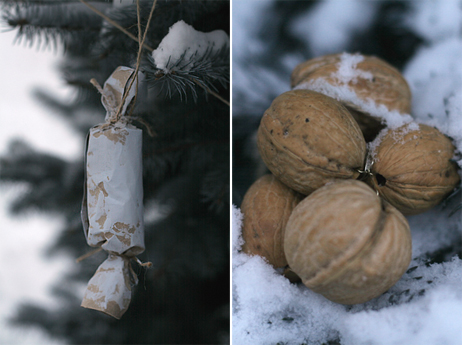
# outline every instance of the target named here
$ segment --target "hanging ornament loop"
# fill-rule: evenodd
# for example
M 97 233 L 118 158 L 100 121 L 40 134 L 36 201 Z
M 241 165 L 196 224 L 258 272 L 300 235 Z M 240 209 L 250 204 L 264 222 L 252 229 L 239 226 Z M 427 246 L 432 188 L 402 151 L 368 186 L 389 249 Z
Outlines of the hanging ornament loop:
M 135 76 L 129 80 L 129 85 L 124 91 L 123 97 L 113 121 L 110 122 L 118 122 L 125 112 L 127 106 L 125 106 L 126 103 L 130 103 L 134 96 L 135 103 L 138 92 L 138 73 L 140 68 L 141 62 L 141 58 L 144 44 L 151 21 L 155 7 L 156 7 L 157 0 L 154 0 L 143 35 L 141 35 L 142 30 L 141 27 L 141 22 L 140 7 L 139 0 L 136 0 L 137 8 L 137 14 L 138 36 L 139 47 L 137 57 L 136 66 L 133 75 Z M 133 97 L 130 92 L 136 80 L 136 89 Z M 131 113 L 133 110 L 134 106 L 132 106 Z

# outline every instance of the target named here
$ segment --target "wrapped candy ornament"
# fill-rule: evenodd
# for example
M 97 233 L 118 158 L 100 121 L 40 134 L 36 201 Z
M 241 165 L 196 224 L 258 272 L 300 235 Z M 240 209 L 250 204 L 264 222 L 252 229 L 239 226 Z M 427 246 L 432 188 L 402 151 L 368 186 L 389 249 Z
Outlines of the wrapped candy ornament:
M 109 258 L 102 263 L 88 284 L 81 306 L 87 308 L 98 310 L 119 319 L 129 307 L 131 296 L 131 286 L 137 283 L 137 279 L 130 265 L 130 260 L 144 251 L 143 192 L 142 177 L 142 131 L 130 124 L 124 115 L 128 106 L 135 95 L 134 87 L 129 89 L 130 82 L 134 75 L 134 70 L 126 67 L 118 67 L 105 83 L 104 88 L 99 90 L 102 94 L 102 103 L 107 111 L 106 122 L 91 128 L 87 139 L 86 162 L 85 193 L 82 208 L 82 220 L 86 239 L 89 246 L 101 248 L 108 252 Z M 123 104 L 122 109 L 118 109 Z

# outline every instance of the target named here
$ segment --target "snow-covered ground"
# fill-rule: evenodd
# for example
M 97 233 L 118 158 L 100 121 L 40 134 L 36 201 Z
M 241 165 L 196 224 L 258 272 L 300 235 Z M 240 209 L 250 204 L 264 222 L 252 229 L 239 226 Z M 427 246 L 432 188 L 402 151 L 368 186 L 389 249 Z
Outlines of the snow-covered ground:
M 61 272 L 72 269 L 73 259 L 64 256 L 49 258 L 45 258 L 44 253 L 46 249 L 54 240 L 63 224 L 61 219 L 41 214 L 32 213 L 12 218 L 8 213 L 9 204 L 25 186 L 0 186 L 0 213 L 2 240 L 0 244 L 0 258 L 2 267 L 0 273 L 0 344 L 11 345 L 61 344 L 51 339 L 40 329 L 14 327 L 6 321 L 13 315 L 19 303 L 24 302 L 53 305 L 49 289 Z M 67 124 L 33 99 L 31 92 L 33 87 L 40 87 L 65 97 L 68 93 L 60 79 L 56 67 L 60 57 L 59 52 L 39 50 L 35 47 L 30 48 L 23 45 L 12 45 L 16 32 L 2 32 L 0 35 L 1 61 L 3 81 L 0 85 L 0 112 L 1 116 L 0 137 L 0 155 L 5 154 L 10 139 L 21 138 L 38 150 L 48 152 L 65 159 L 73 160 L 82 155 L 82 140 Z
M 243 243 L 240 234 L 242 215 L 239 209 L 233 209 L 233 286 L 232 333 L 234 345 L 255 344 L 325 344 L 338 339 L 342 345 L 418 345 L 462 345 L 462 260 L 456 256 L 446 259 L 441 263 L 425 264 L 425 255 L 459 242 L 462 235 L 462 219 L 460 211 L 449 217 L 450 209 L 439 206 L 423 214 L 407 217 L 411 227 L 413 246 L 412 260 L 407 273 L 385 294 L 369 302 L 351 307 L 336 304 L 302 286 L 290 284 L 260 257 L 251 257 L 238 251 Z M 452 138 L 458 150 L 462 150 L 462 0 L 424 0 L 411 2 L 411 11 L 404 24 L 424 39 L 424 43 L 415 53 L 403 69 L 403 73 L 409 84 L 413 95 L 412 115 L 416 122 L 430 124 Z M 308 14 L 299 13 L 290 30 L 302 40 L 309 40 L 312 51 L 319 55 L 342 52 L 355 32 L 368 29 L 371 17 L 377 10 L 378 2 L 354 0 L 343 1 L 327 0 L 319 3 Z M 263 44 L 255 34 L 260 21 L 257 14 L 263 15 L 268 7 L 269 1 L 249 1 L 235 0 L 233 4 L 233 57 L 238 58 L 257 52 Z M 259 92 L 248 73 L 239 70 L 239 65 L 233 60 L 233 87 L 248 91 L 247 98 L 259 97 Z M 290 90 L 289 83 L 284 84 L 270 72 L 256 71 L 259 80 L 264 80 L 267 88 L 272 87 L 281 93 Z M 293 67 L 300 62 L 293 56 L 287 56 L 285 61 Z M 453 202 L 452 208 L 462 200 Z

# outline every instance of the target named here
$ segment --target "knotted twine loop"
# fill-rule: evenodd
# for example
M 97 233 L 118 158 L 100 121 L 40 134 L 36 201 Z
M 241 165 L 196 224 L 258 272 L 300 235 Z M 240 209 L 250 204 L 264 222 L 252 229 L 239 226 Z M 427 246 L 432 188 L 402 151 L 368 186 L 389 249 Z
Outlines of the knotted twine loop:
M 129 122 L 136 121 L 144 125 L 150 137 L 154 137 L 156 134 L 148 123 L 142 118 L 137 116 L 125 115 L 119 116 L 119 120 L 116 120 L 117 113 L 114 112 L 115 109 L 120 109 L 124 109 L 124 107 L 119 107 L 118 104 L 120 102 L 115 102 L 112 94 L 101 87 L 101 85 L 96 81 L 93 77 L 90 82 L 98 91 L 102 96 L 104 105 L 108 113 L 106 117 L 106 123 L 99 126 L 103 129 L 117 122 Z M 133 102 L 130 102 L 132 105 L 130 112 L 133 112 L 135 101 L 136 103 L 137 89 L 133 97 L 135 97 Z M 129 96 L 131 101 L 132 97 L 129 93 L 127 93 L 126 101 Z M 122 114 L 126 113 L 122 110 Z
M 76 263 L 79 263 L 99 252 L 103 250 L 102 246 L 98 248 L 93 250 L 82 255 L 76 259 Z M 152 262 L 144 262 L 144 263 L 141 261 L 136 257 L 131 257 L 129 258 L 135 260 L 137 264 L 138 264 L 142 267 L 147 268 L 152 268 L 153 265 Z M 131 266 L 130 264 L 130 269 L 132 273 L 136 278 L 136 275 Z
M 108 112 L 108 116 L 106 118 L 107 123 L 102 126 L 103 128 L 118 122 L 127 122 L 131 120 L 136 120 L 146 127 L 149 135 L 153 137 L 154 133 L 147 122 L 138 117 L 132 117 L 132 115 L 138 94 L 139 80 L 139 72 L 143 47 L 152 18 L 154 10 L 156 6 L 157 0 L 154 0 L 143 35 L 142 36 L 140 7 L 139 0 L 137 0 L 137 15 L 138 37 L 139 49 L 138 49 L 136 65 L 134 71 L 127 80 L 129 86 L 125 85 L 123 94 L 120 103 L 110 94 L 104 90 L 94 78 L 90 79 L 90 83 L 95 86 L 102 95 L 103 99 L 103 104 Z M 128 116 L 125 114 L 127 109 L 130 104 L 132 104 Z M 136 80 L 134 97 L 133 94 L 132 87 Z M 85 1 L 81 1 L 85 4 L 88 5 Z M 126 106 L 127 99 L 129 104 Z M 110 19 L 104 16 L 106 20 Z M 113 113 L 116 108 L 117 112 Z
M 143 47 L 147 34 L 153 14 L 154 10 L 156 6 L 157 0 L 154 0 L 148 19 L 145 30 L 141 39 L 141 20 L 139 0 L 135 3 L 137 4 L 137 13 L 138 35 L 139 48 L 138 50 L 136 66 L 134 73 L 135 77 L 131 79 L 129 86 L 124 91 L 124 95 L 115 117 L 115 122 L 119 121 L 122 114 L 122 110 L 125 102 L 128 96 L 132 86 L 136 79 L 136 84 L 135 101 L 136 103 L 136 99 L 138 92 L 138 74 L 141 62 L 142 51 Z M 130 116 L 133 110 L 133 106 L 131 109 Z

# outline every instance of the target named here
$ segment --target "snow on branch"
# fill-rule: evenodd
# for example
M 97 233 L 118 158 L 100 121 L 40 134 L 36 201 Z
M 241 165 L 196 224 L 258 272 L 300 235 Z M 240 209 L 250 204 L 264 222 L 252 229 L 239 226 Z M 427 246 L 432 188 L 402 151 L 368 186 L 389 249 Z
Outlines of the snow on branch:
M 188 89 L 192 92 L 194 99 L 197 99 L 196 85 L 207 88 L 216 89 L 215 84 L 218 83 L 225 87 L 229 82 L 229 37 L 222 29 L 206 33 L 198 31 L 181 20 L 171 26 L 168 33 L 148 58 L 145 68 L 148 83 L 152 86 L 160 81 L 163 87 L 167 87 L 167 92 L 170 97 L 177 91 L 181 97 L 185 97 Z

